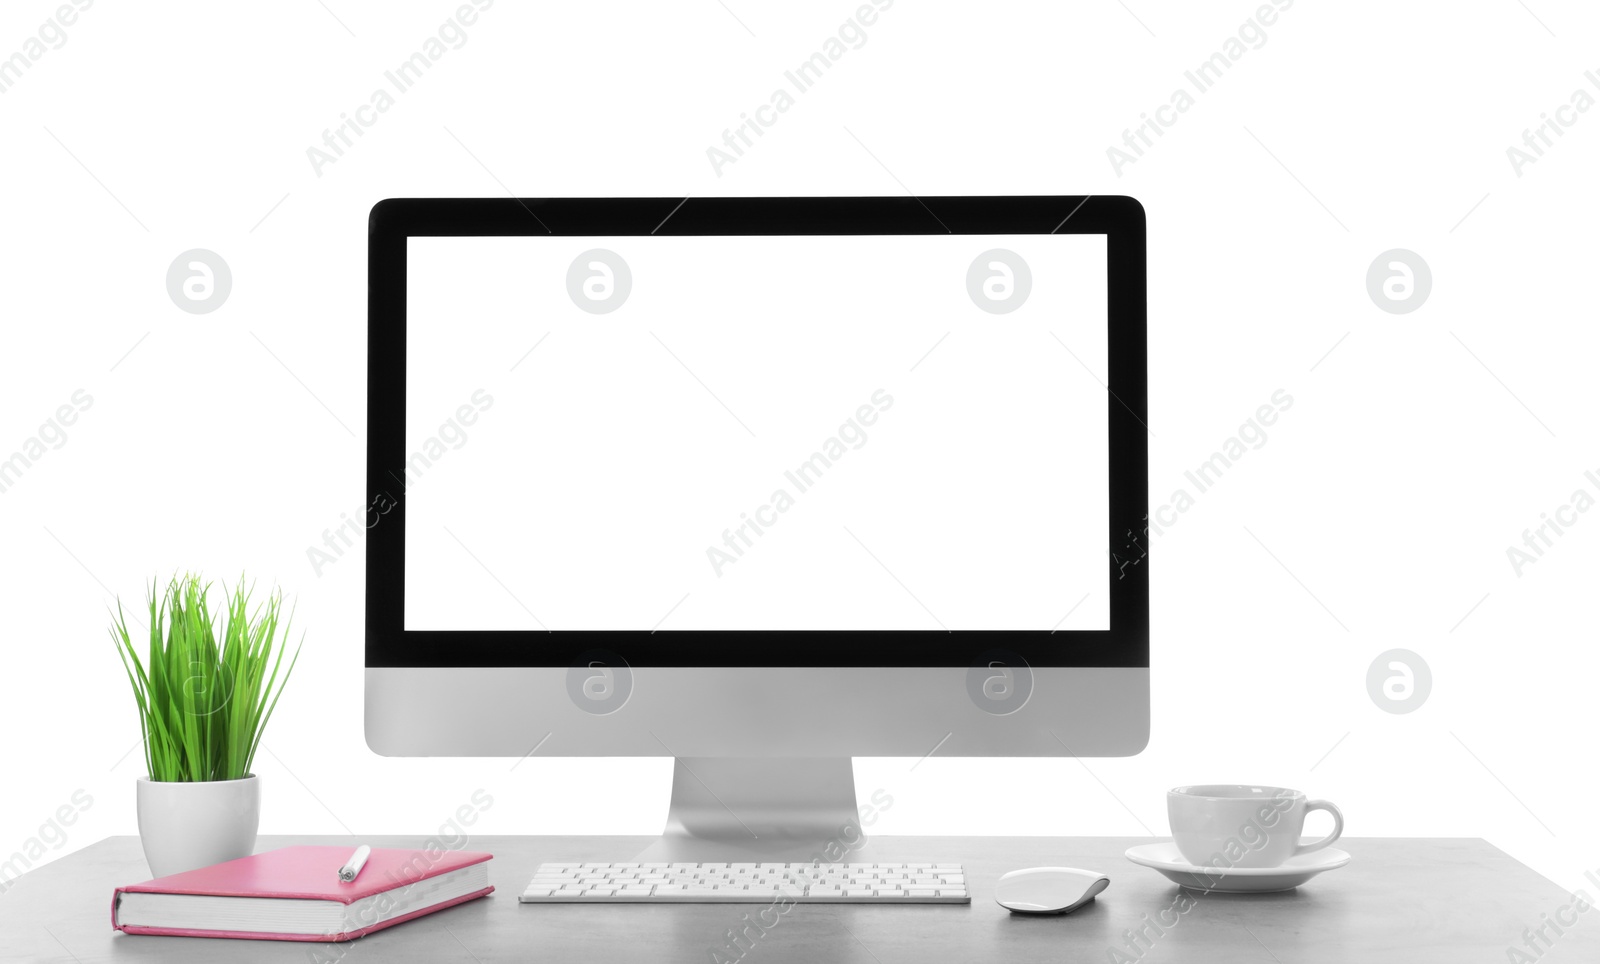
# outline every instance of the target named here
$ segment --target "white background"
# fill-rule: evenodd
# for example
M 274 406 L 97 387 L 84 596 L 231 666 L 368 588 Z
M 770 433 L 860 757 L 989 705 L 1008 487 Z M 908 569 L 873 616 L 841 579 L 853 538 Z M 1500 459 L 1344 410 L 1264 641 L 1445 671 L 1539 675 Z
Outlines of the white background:
M 4 290 L 0 449 L 9 453 L 79 387 L 95 399 L 68 439 L 0 497 L 4 712 L 0 854 L 20 846 L 80 787 L 95 799 L 56 855 L 134 827 L 135 709 L 105 633 L 107 603 L 183 566 L 280 582 L 296 597 L 307 650 L 260 755 L 266 833 L 425 832 L 482 786 L 494 795 L 485 832 L 656 832 L 666 801 L 669 760 L 410 760 L 374 758 L 361 740 L 362 556 L 358 548 L 316 577 L 304 549 L 363 505 L 366 213 L 383 196 L 1128 193 L 1149 210 L 1152 502 L 1155 506 L 1280 388 L 1294 406 L 1153 546 L 1153 741 L 1141 757 L 1116 760 L 860 760 L 861 792 L 886 787 L 896 800 L 877 827 L 885 833 L 1138 834 L 1164 831 L 1164 789 L 1184 782 L 1247 780 L 1293 785 L 1343 805 L 1351 835 L 1481 835 L 1571 888 L 1600 858 L 1594 811 L 1595 562 L 1600 516 L 1591 512 L 1519 579 L 1505 553 L 1600 467 L 1594 424 L 1597 114 L 1590 110 L 1519 178 L 1505 153 L 1599 68 L 1600 14 L 1590 5 L 1552 0 L 1467 4 L 1297 3 L 1120 178 L 1105 153 L 1250 17 L 1256 2 L 898 3 L 720 179 L 705 152 L 839 28 L 854 3 L 497 4 L 337 162 L 314 174 L 305 152 L 437 29 L 454 3 L 329 1 L 248 8 L 216 3 L 96 4 L 0 100 L 0 283 Z M 210 316 L 180 313 L 167 298 L 163 275 L 176 254 L 198 246 L 220 252 L 235 274 L 231 300 Z M 1364 676 L 1375 655 L 1399 645 L 1422 654 L 1433 669 L 1434 693 L 1416 713 L 1392 716 L 1369 700 Z M 1433 295 L 1411 315 L 1380 312 L 1364 289 L 1372 259 L 1400 246 L 1432 265 Z M 18 0 L 0 11 L 0 53 L 20 49 L 56 3 Z
M 1109 628 L 1106 260 L 1104 235 L 968 236 L 655 238 L 415 238 L 408 243 L 407 280 L 405 602 L 407 629 L 1103 630 Z M 604 315 L 582 311 L 568 294 L 568 266 L 595 249 L 623 258 L 632 282 L 621 306 Z M 998 248 L 1019 258 L 1032 279 L 1017 308 L 1002 314 L 982 310 L 968 294 L 969 265 Z M 477 387 L 494 399 L 470 428 L 440 426 Z M 429 465 L 427 439 L 450 442 Z M 1059 363 L 1074 354 L 1084 366 L 1065 373 Z

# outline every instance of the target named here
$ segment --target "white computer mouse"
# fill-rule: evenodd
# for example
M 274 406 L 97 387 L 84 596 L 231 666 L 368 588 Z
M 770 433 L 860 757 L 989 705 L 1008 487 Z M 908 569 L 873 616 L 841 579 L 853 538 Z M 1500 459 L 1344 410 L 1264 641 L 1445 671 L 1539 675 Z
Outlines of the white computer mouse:
M 1042 867 L 1012 871 L 1002 876 L 997 883 L 995 897 L 1000 905 L 1015 913 L 1044 915 L 1069 913 L 1090 902 L 1109 885 L 1109 877 L 1097 872 L 1067 867 Z

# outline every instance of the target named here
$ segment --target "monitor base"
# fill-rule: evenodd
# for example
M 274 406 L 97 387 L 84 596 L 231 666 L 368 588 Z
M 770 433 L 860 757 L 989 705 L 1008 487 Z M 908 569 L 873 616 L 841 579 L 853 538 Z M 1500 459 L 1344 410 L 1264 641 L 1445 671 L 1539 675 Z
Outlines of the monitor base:
M 851 758 L 712 758 L 676 758 L 670 807 L 665 832 L 637 858 L 647 862 L 801 862 L 864 862 L 865 840 L 856 799 Z

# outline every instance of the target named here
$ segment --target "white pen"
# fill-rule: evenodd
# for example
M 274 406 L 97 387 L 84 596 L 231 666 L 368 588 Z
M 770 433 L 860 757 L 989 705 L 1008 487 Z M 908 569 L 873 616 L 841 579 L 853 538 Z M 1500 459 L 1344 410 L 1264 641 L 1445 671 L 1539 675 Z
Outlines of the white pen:
M 338 877 L 340 881 L 346 883 L 353 882 L 361 872 L 371 853 L 371 848 L 366 845 L 362 845 L 357 848 L 349 859 L 338 871 Z

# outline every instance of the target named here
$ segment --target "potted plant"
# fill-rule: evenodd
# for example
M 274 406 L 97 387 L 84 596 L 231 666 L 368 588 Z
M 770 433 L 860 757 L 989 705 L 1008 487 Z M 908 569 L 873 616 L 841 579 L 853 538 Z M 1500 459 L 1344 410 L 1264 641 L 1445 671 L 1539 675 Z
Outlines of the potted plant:
M 164 876 L 252 854 L 259 820 L 260 785 L 251 768 L 263 731 L 297 659 L 298 647 L 287 669 L 282 664 L 286 643 L 278 642 L 282 594 L 276 590 L 252 610 L 242 581 L 233 593 L 224 589 L 226 608 L 220 636 L 208 604 L 209 585 L 193 574 L 173 578 L 159 597 L 153 582 L 149 594 L 149 637 L 147 655 L 142 659 L 128 630 L 119 599 L 111 634 L 126 671 L 138 706 L 147 772 L 137 783 L 137 810 L 141 841 L 153 876 Z M 283 620 L 283 638 L 288 639 L 289 620 Z

